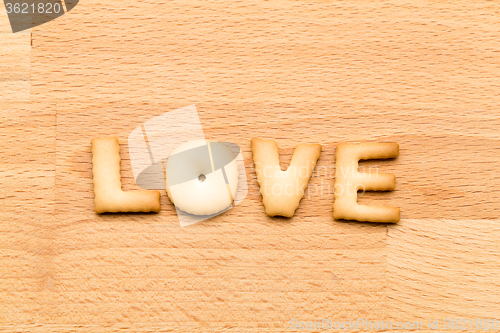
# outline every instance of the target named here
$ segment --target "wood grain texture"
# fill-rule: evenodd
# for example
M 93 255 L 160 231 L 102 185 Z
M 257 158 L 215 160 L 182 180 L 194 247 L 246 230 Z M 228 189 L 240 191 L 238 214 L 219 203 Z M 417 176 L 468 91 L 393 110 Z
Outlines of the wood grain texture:
M 31 103 L 0 103 L 1 206 L 0 259 L 0 331 L 12 332 L 289 332 L 291 318 L 344 320 L 360 318 L 397 321 L 469 317 L 498 318 L 499 201 L 500 129 L 500 39 L 499 6 L 496 2 L 360 1 L 148 1 L 86 0 L 60 18 L 32 30 L 31 66 L 10 70 L 0 62 L 0 79 L 20 76 L 25 69 L 31 73 Z M 162 191 L 162 211 L 158 214 L 94 214 L 93 209 L 90 139 L 102 136 L 118 136 L 121 146 L 123 189 L 136 190 L 127 145 L 128 134 L 138 125 L 160 114 L 196 103 L 206 138 L 237 143 L 242 148 L 249 186 L 248 196 L 239 206 L 212 219 L 183 229 L 178 224 L 174 207 Z M 361 162 L 361 169 L 397 174 L 397 190 L 385 193 L 364 193 L 358 201 L 367 204 L 400 206 L 402 221 L 395 226 L 336 221 L 332 217 L 335 145 L 348 141 L 399 142 L 401 155 L 395 160 Z M 297 143 L 322 143 L 323 151 L 300 206 L 292 219 L 266 217 L 253 170 L 250 142 L 252 136 L 277 140 L 282 166 L 287 167 Z M 23 36 L 8 43 L 0 32 L 0 53 L 22 48 Z
M 2 157 L 0 165 L 0 200 L 1 204 L 0 221 L 0 269 L 1 273 L 0 302 L 1 309 L 0 326 L 3 330 L 7 323 L 30 324 L 38 321 L 47 301 L 47 287 L 50 282 L 50 276 L 52 257 L 51 250 L 53 241 L 49 215 L 53 216 L 55 195 L 55 143 L 56 129 L 55 125 L 56 115 L 50 105 L 41 103 L 14 103 L 0 103 L 0 111 L 2 118 L 0 125 L 0 153 Z
M 30 33 L 22 33 L 16 34 L 0 32 L 0 102 L 18 102 L 30 100 L 30 92 L 31 86 L 30 81 L 31 61 L 30 57 L 31 41 Z
M 496 318 L 500 312 L 500 305 L 498 301 L 500 265 L 499 247 L 500 227 L 498 220 L 469 220 L 428 219 L 424 220 L 405 220 L 395 228 L 389 226 L 388 253 L 388 313 L 390 317 L 409 319 L 444 318 Z
M 21 102 L 30 101 L 30 95 L 31 85 L 30 81 L 31 67 L 31 31 L 29 30 L 14 34 L 12 32 L 7 14 L 4 5 L 3 0 L 0 4 L 0 102 Z
M 434 115 L 446 107 L 455 111 L 480 112 L 498 105 L 499 38 L 498 23 L 498 7 L 495 3 L 458 1 L 452 7 L 440 2 L 384 2 L 288 1 L 183 1 L 126 3 L 116 0 L 108 2 L 105 7 L 98 1 L 88 1 L 60 19 L 41 27 L 34 37 L 34 45 L 43 57 L 34 69 L 33 78 L 38 81 L 33 92 L 37 99 L 50 97 L 70 101 L 76 98 L 81 101 L 157 101 L 174 100 L 185 105 L 209 100 L 222 103 L 229 101 L 291 103 L 310 101 L 359 110 L 367 106 L 380 105 L 384 108 L 410 106 L 426 109 L 432 105 Z M 57 65 L 64 60 L 64 66 Z

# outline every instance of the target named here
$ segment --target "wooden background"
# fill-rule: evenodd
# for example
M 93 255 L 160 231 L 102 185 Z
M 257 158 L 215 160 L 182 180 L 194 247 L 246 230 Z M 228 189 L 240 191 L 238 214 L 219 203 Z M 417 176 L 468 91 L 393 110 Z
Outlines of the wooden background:
M 291 0 L 221 1 L 85 0 L 65 16 L 27 32 L 12 34 L 2 6 L 0 14 L 0 332 L 289 332 L 291 320 L 347 320 L 422 321 L 451 318 L 500 319 L 500 4 L 486 1 L 305 1 Z M 161 213 L 97 215 L 93 212 L 90 139 L 102 136 L 117 136 L 121 143 L 123 189 L 135 190 L 126 141 L 131 130 L 151 117 L 195 103 L 207 138 L 238 143 L 244 152 L 250 194 L 241 205 L 208 221 L 185 228 L 179 227 L 173 207 L 163 191 Z M 358 200 L 363 203 L 400 206 L 403 220 L 396 225 L 343 222 L 332 219 L 335 145 L 347 141 L 399 142 L 401 155 L 397 160 L 365 162 L 361 165 L 397 174 L 397 190 L 390 193 L 367 193 Z M 293 219 L 266 217 L 252 167 L 250 140 L 253 136 L 277 140 L 283 165 L 288 165 L 296 143 L 321 143 L 324 149 L 305 196 Z

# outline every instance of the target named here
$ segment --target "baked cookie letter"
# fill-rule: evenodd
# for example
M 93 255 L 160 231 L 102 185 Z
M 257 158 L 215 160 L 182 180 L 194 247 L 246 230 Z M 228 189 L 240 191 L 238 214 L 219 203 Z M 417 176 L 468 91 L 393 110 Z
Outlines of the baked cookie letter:
M 167 195 L 177 208 L 189 214 L 206 216 L 219 213 L 230 207 L 237 190 L 239 173 L 236 158 L 231 151 L 224 143 L 202 140 L 192 140 L 181 145 L 171 153 L 166 164 L 166 185 Z
M 91 139 L 92 149 L 93 179 L 95 199 L 94 200 L 96 213 L 113 212 L 160 212 L 160 191 L 147 191 L 145 190 L 124 192 L 121 188 L 120 163 L 120 149 L 117 137 Z
M 361 205 L 357 205 L 357 190 L 363 190 L 386 191 L 395 189 L 395 175 L 389 174 L 362 173 L 358 172 L 358 160 L 396 158 L 399 154 L 399 145 L 396 143 L 364 143 L 362 144 L 339 144 L 336 149 L 336 165 L 335 188 L 333 211 L 333 215 L 334 219 L 341 219 L 374 222 L 389 223 L 395 223 L 399 221 L 400 217 L 400 210 L 396 207 L 385 207 Z
M 255 165 L 256 173 L 266 213 L 270 216 L 278 216 L 292 217 L 295 211 L 298 207 L 321 152 L 321 144 L 300 144 L 296 146 L 290 165 L 286 171 L 282 171 L 279 164 L 279 159 L 278 148 L 276 142 L 272 140 L 264 140 L 257 138 L 253 138 L 251 142 L 253 158 Z

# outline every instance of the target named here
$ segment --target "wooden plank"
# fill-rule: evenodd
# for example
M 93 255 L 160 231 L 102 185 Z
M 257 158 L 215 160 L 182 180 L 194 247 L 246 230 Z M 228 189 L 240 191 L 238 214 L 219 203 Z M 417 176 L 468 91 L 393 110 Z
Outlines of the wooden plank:
M 31 81 L 31 29 L 19 33 L 13 34 L 3 1 L 0 4 L 0 103 L 5 102 L 23 102 L 30 101 Z
M 264 333 L 273 333 L 290 332 L 290 325 L 284 328 L 280 327 L 266 327 L 256 326 L 258 327 L 235 325 L 216 325 L 212 326 L 202 325 L 193 325 L 187 324 L 183 327 L 173 324 L 135 324 L 100 325 L 85 324 L 79 325 L 77 331 L 86 333 L 98 331 L 103 333 L 132 332 L 144 332 L 148 333 L 161 332 L 184 333 L 187 328 L 190 332 L 197 333 L 214 333 L 218 332 L 239 333 L 246 333 L 258 331 Z M 76 330 L 74 325 L 50 324 L 41 326 L 34 324 L 24 324 L 22 325 L 6 325 L 6 331 L 36 333 L 40 332 L 47 333 L 70 332 Z M 408 330 L 380 330 L 376 332 L 386 333 L 390 332 L 395 333 L 399 333 L 408 332 Z M 429 333 L 436 332 L 436 330 L 418 330 L 422 333 Z M 351 329 L 344 332 L 353 332 Z M 312 330 L 310 332 L 320 332 Z
M 498 240 L 500 236 L 500 220 L 481 220 L 415 219 L 402 220 L 398 225 L 389 227 L 388 241 L 387 304 L 388 317 L 393 320 L 438 319 L 444 325 L 444 319 L 499 319 L 500 307 L 497 296 L 500 291 L 498 276 L 500 272 L 500 265 Z
M 14 34 L 12 34 L 12 30 L 10 24 L 3 1 L 0 4 L 0 102 L 7 102 L 30 101 L 30 97 L 31 85 L 30 81 L 31 69 L 31 31 L 26 31 Z
M 43 310 L 50 294 L 47 290 L 51 288 L 51 264 L 50 245 L 53 241 L 50 237 L 50 233 L 43 226 L 43 214 L 17 213 L 7 213 L 3 211 L 0 214 L 0 223 L 2 243 L 0 253 L 0 306 L 1 310 L 0 319 L 0 327 L 4 330 L 7 325 L 20 325 L 37 322 L 41 319 L 40 314 Z M 12 190 L 7 187 L 7 191 Z
M 52 268 L 51 244 L 54 242 L 47 215 L 53 212 L 54 206 L 55 162 L 55 111 L 51 105 L 13 102 L 14 103 L 0 103 L 0 112 L 2 119 L 0 126 L 0 154 L 2 158 L 0 165 L 0 198 L 1 202 L 0 223 L 0 304 L 2 308 L 0 319 L 0 328 L 7 323 L 20 325 L 37 321 L 42 305 L 46 302 Z
M 208 101 L 223 102 L 255 102 L 270 101 L 287 104 L 307 101 L 322 102 L 331 106 L 341 106 L 347 110 L 359 110 L 376 105 L 386 108 L 391 107 L 418 106 L 433 115 L 444 107 L 457 111 L 494 112 L 500 98 L 497 93 L 500 84 L 498 10 L 494 3 L 458 1 L 452 4 L 402 1 L 383 2 L 363 1 L 345 3 L 334 1 L 259 1 L 255 2 L 183 1 L 106 2 L 94 1 L 81 2 L 72 12 L 34 32 L 34 95 L 37 99 L 78 100 L 92 103 L 129 100 L 145 102 L 174 100 L 184 105 Z
M 2 121 L 0 124 L 0 154 L 3 156 L 2 163 L 16 165 L 26 165 L 31 164 L 50 165 L 55 171 L 55 160 L 56 108 L 56 104 L 36 103 L 14 103 L 0 103 L 0 113 L 2 116 Z
M 0 32 L 0 102 L 25 101 L 29 101 L 31 85 L 30 81 L 31 65 L 30 53 L 31 49 L 31 35 L 28 33 L 22 33 L 16 34 Z
M 3 120 L 0 126 L 0 152 L 4 157 L 0 164 L 0 182 L 3 188 L 0 198 L 2 199 L 2 210 L 6 212 L 38 215 L 44 212 L 48 212 L 53 209 L 55 172 L 55 112 L 53 105 L 20 103 L 0 103 L 0 110 Z

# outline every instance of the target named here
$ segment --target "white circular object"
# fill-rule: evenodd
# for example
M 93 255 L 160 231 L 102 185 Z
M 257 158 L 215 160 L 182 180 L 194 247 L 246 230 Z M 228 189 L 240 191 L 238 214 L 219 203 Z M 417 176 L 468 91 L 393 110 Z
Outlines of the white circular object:
M 236 159 L 231 150 L 221 143 L 203 140 L 195 140 L 184 143 L 172 152 L 166 163 L 166 188 L 168 196 L 176 208 L 193 215 L 212 215 L 220 212 L 229 207 L 236 194 L 238 183 L 238 168 Z

